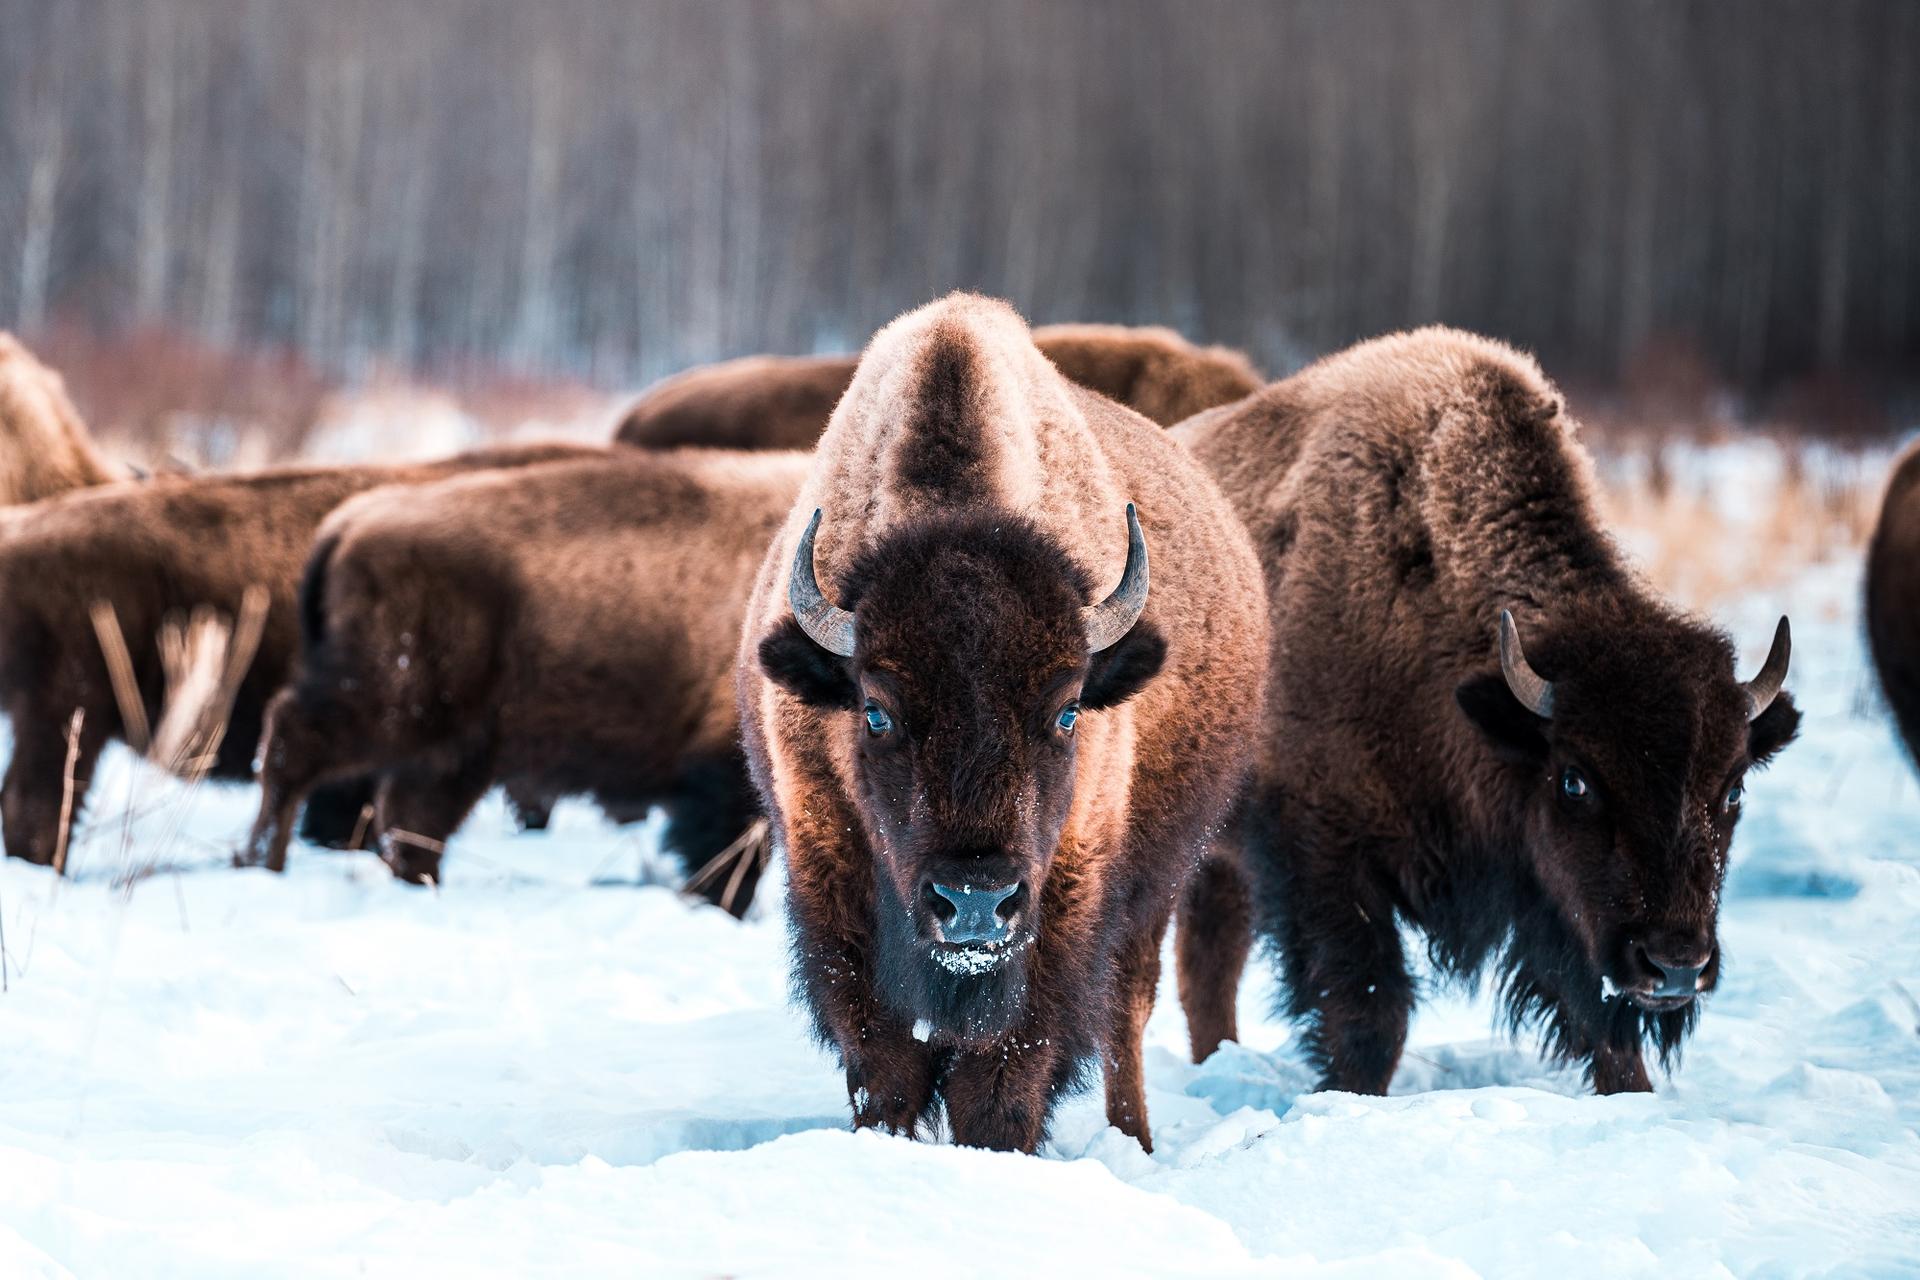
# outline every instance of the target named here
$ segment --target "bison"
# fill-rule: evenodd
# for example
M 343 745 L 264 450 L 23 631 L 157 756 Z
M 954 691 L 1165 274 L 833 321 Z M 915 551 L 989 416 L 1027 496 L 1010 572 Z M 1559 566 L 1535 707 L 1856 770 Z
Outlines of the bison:
M 651 387 L 630 408 L 616 432 L 617 443 L 652 448 L 702 446 L 747 449 L 811 449 L 854 375 L 857 356 L 784 357 L 753 356 L 688 370 Z M 1058 325 L 1035 330 L 1032 340 L 1066 377 L 1128 406 L 1164 426 L 1256 391 L 1264 381 L 1243 354 L 1224 347 L 1196 347 L 1168 328 L 1107 325 Z
M 759 814 L 739 753 L 732 669 L 750 582 L 807 474 L 806 454 L 695 450 L 658 454 L 619 450 L 609 457 L 450 479 L 422 488 L 373 490 L 346 503 L 321 526 L 301 588 L 301 652 L 294 681 L 272 701 L 261 751 L 262 808 L 242 860 L 283 868 L 292 814 L 314 784 L 349 776 L 378 775 L 381 851 L 400 879 L 438 882 L 442 850 L 478 798 L 496 782 L 527 798 L 589 793 L 616 819 L 635 818 L 657 803 L 669 815 L 666 844 L 697 870 L 739 838 Z M 758 864 L 744 861 L 703 883 L 708 897 L 738 912 L 750 901 Z
M 59 375 L 36 359 L 12 334 L 0 330 L 0 506 L 30 503 L 72 490 L 129 478 L 99 454 Z
M 1869 643 L 1879 679 L 1912 759 L 1920 764 L 1920 444 L 1910 448 L 1895 465 L 1868 552 L 1865 585 L 1865 610 Z
M 109 740 L 128 737 L 92 615 L 96 601 L 108 603 L 129 646 L 133 677 L 149 724 L 157 721 L 165 688 L 158 635 L 164 622 L 206 607 L 235 618 L 250 586 L 265 586 L 270 596 L 261 641 L 237 693 L 209 777 L 233 780 L 249 779 L 265 703 L 287 678 L 296 643 L 294 592 L 316 526 L 343 499 L 376 485 L 436 479 L 463 471 L 573 456 L 604 456 L 605 450 L 569 445 L 527 445 L 480 451 L 424 465 L 285 469 L 245 475 L 164 478 L 98 487 L 0 513 L 0 706 L 11 718 L 15 750 L 0 788 L 0 816 L 7 855 L 50 865 L 62 843 L 63 813 L 78 814 L 99 754 Z M 308 815 L 315 840 L 347 844 L 359 824 L 366 788 L 348 786 L 318 798 Z
M 1240 513 L 1265 561 L 1272 635 L 1269 706 L 1254 777 L 1231 842 L 1253 874 L 1257 905 L 1324 1088 L 1383 1094 L 1401 1054 L 1416 990 L 1402 948 L 1402 925 L 1418 928 L 1442 973 L 1467 976 L 1495 964 L 1513 1026 L 1539 1025 L 1557 1057 L 1584 1062 L 1599 1093 L 1650 1089 L 1642 1045 L 1672 1057 L 1722 973 L 1716 926 L 1721 885 L 1748 775 L 1792 740 L 1800 717 L 1782 687 L 1790 649 L 1785 618 L 1757 677 L 1739 681 L 1729 639 L 1660 599 L 1624 562 L 1597 515 L 1589 462 L 1557 393 L 1531 360 L 1493 341 L 1438 328 L 1376 339 L 1314 365 L 1237 406 L 1203 415 L 1173 432 L 1209 468 Z M 1249 902 L 1230 861 L 1195 878 L 1182 914 L 1181 961 L 1197 1058 L 1231 1033 L 1232 987 L 1246 952 Z
M 818 447 L 806 487 L 761 567 L 741 639 L 740 711 L 747 758 L 787 864 L 797 983 L 822 1041 L 839 1050 L 855 1124 L 915 1134 L 943 1098 L 951 1135 L 962 1144 L 1031 1151 L 1044 1137 L 1053 1103 L 1101 1058 L 1110 1121 L 1151 1149 L 1141 1070 L 1141 1033 L 1155 993 L 1161 941 L 1179 888 L 1240 785 L 1261 704 L 1266 630 L 1256 561 L 1240 523 L 1202 471 L 1150 421 L 1063 378 L 1005 303 L 958 294 L 897 319 L 874 338 Z

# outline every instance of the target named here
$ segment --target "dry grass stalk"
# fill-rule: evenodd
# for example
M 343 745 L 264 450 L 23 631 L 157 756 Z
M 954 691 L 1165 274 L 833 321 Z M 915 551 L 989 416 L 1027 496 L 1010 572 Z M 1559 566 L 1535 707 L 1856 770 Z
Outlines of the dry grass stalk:
M 725 873 L 729 876 L 718 902 L 722 909 L 731 911 L 748 869 L 765 867 L 771 855 L 770 825 L 765 817 L 753 821 L 737 838 L 686 879 L 679 890 L 684 893 L 698 893 Z
M 70 719 L 67 734 L 67 749 L 63 773 L 63 790 L 53 863 L 56 876 L 64 876 L 73 814 L 73 801 L 76 788 L 75 773 L 79 748 L 79 737 L 84 718 L 84 709 L 76 707 Z
M 1874 486 L 1863 479 L 1874 470 L 1867 454 L 1851 465 L 1812 466 L 1805 446 L 1781 441 L 1782 465 L 1777 480 L 1763 483 L 1742 507 L 1727 502 L 1708 476 L 1684 482 L 1677 475 L 1664 443 L 1645 442 L 1644 468 L 1612 475 L 1605 491 L 1610 520 L 1619 529 L 1644 539 L 1644 554 L 1636 557 L 1652 582 L 1664 592 L 1693 607 L 1707 610 L 1730 598 L 1787 581 L 1806 567 L 1860 549 L 1871 531 L 1878 504 Z
M 127 730 L 127 739 L 147 760 L 186 782 L 187 790 L 160 807 L 166 826 L 139 867 L 134 865 L 133 826 L 143 811 L 131 793 L 120 826 L 120 885 L 130 894 L 137 883 L 155 873 L 181 836 L 193 794 L 215 762 L 235 696 L 259 646 L 270 598 L 266 589 L 255 584 L 245 592 L 238 617 L 230 624 L 210 609 L 196 609 L 185 622 L 169 618 L 156 638 L 166 690 L 159 724 L 151 735 L 124 636 L 111 604 L 102 600 L 93 606 L 92 615 Z
M 110 600 L 94 600 L 90 608 L 90 616 L 107 666 L 111 684 L 122 719 L 125 737 L 138 754 L 145 755 L 150 739 L 144 701 L 137 682 L 131 657 L 115 610 Z
M 221 744 L 233 702 L 261 641 L 269 602 L 268 592 L 256 583 L 245 592 L 238 617 L 230 624 L 209 608 L 196 609 L 184 624 L 174 618 L 165 623 L 157 639 L 167 688 L 165 708 L 147 758 L 177 776 L 192 780 L 210 768 Z
M 365 840 L 376 815 L 376 807 L 373 803 L 363 804 L 348 848 L 357 850 L 367 848 Z

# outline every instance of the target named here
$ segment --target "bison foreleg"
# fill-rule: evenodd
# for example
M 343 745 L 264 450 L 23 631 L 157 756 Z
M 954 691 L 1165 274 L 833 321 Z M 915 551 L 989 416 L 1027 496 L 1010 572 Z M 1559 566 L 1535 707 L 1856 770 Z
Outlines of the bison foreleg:
M 1188 1022 L 1193 1062 L 1204 1062 L 1224 1041 L 1237 1040 L 1236 1006 L 1239 983 L 1252 943 L 1252 907 L 1249 887 L 1243 872 L 1227 851 L 1219 850 L 1205 859 L 1190 877 L 1180 901 L 1176 946 L 1179 997 Z
M 310 793 L 318 801 L 323 784 L 353 778 L 338 789 L 338 796 L 356 796 L 365 784 L 356 775 L 374 772 L 374 734 L 361 715 L 360 702 L 331 697 L 327 688 L 316 691 L 297 685 L 281 691 L 268 703 L 259 751 L 259 810 L 248 837 L 234 856 L 234 866 L 286 870 L 286 847 L 294 835 L 294 818 Z M 335 789 L 328 789 L 328 811 L 319 817 L 324 828 L 344 826 L 344 803 L 337 807 Z M 339 835 L 344 847 L 361 827 L 361 802 L 351 813 L 352 825 Z
M 1627 1092 L 1650 1092 L 1652 1087 L 1641 1048 L 1637 1043 L 1623 1048 L 1604 1044 L 1593 1051 L 1591 1058 L 1591 1077 L 1596 1094 L 1605 1095 Z
M 493 753 L 485 743 L 476 742 L 446 759 L 411 763 L 391 771 L 381 784 L 378 808 L 381 853 L 398 879 L 415 884 L 439 883 L 444 846 L 492 784 Z
M 1059 1052 L 1053 1037 L 1024 1022 L 995 1047 L 982 1052 L 960 1050 L 942 1086 L 953 1140 L 960 1145 L 1031 1153 L 1043 1139 L 1059 1072 Z
M 518 828 L 524 832 L 545 831 L 550 823 L 553 808 L 559 797 L 548 792 L 528 779 L 515 779 L 505 784 L 504 792 Z
M 877 1127 L 898 1135 L 918 1138 L 920 1127 L 932 1113 L 939 1075 L 935 1057 L 928 1045 L 914 1038 L 909 1029 L 887 1018 L 870 1024 L 856 1048 L 841 1045 L 854 1129 Z
M 1312 1057 L 1323 1070 L 1320 1088 L 1385 1095 L 1403 1049 L 1413 1002 L 1413 989 L 1392 907 L 1380 894 L 1368 892 L 1350 874 L 1334 883 L 1314 884 L 1302 877 L 1285 895 L 1282 904 L 1282 951 L 1293 1011 L 1313 1016 L 1307 1040 Z M 1326 857 L 1321 865 L 1349 869 L 1360 864 L 1359 857 Z
M 5 854 L 43 865 L 64 864 L 63 851 L 69 850 L 95 766 L 107 739 L 107 714 L 82 713 L 76 723 L 71 709 L 64 713 L 36 708 L 13 712 L 14 750 L 0 790 L 0 822 L 4 823 Z
M 362 776 L 316 787 L 307 798 L 302 809 L 298 833 L 301 841 L 318 846 L 342 850 L 355 850 L 369 847 L 369 836 L 376 786 L 374 778 Z
M 1152 1012 L 1161 969 L 1160 954 L 1169 918 L 1165 914 L 1125 942 L 1117 956 L 1109 1025 L 1105 1037 L 1104 1073 L 1108 1123 L 1137 1140 L 1149 1154 L 1153 1149 L 1144 1091 L 1143 1040 L 1145 1025 Z

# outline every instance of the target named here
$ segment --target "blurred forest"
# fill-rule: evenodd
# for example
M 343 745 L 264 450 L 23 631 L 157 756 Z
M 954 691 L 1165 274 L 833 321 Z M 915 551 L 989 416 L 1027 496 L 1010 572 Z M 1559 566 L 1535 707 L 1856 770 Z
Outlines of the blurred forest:
M 692 363 L 748 352 L 852 349 L 895 313 L 961 285 L 1008 296 L 1032 319 L 1155 322 L 1247 349 L 1274 374 L 1338 345 L 1390 328 L 1443 319 L 1531 346 L 1562 376 L 1606 382 L 1675 350 L 1733 389 L 1763 394 L 1836 373 L 1880 389 L 1913 380 L 1920 344 L 1920 2 L 1878 0 L 577 0 L 0 0 L 0 327 L 110 334 L 162 331 L 218 351 L 274 352 L 316 379 L 351 380 L 385 368 L 433 376 L 474 366 L 628 386 Z

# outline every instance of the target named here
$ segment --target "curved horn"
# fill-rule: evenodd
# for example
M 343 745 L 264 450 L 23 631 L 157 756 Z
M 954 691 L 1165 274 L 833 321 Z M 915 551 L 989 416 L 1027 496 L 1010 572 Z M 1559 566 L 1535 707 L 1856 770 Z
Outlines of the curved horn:
M 1127 559 L 1121 580 L 1112 593 L 1100 603 L 1082 609 L 1082 618 L 1089 652 L 1098 652 L 1113 646 L 1129 632 L 1141 615 L 1147 602 L 1149 583 L 1148 552 L 1134 506 L 1130 502 L 1126 508 L 1129 538 Z
M 1499 645 L 1502 671 L 1510 690 L 1518 701 L 1532 713 L 1544 719 L 1551 719 L 1554 705 L 1554 689 L 1552 683 L 1541 677 L 1529 664 L 1524 654 L 1515 620 L 1510 610 L 1503 609 L 1500 614 Z
M 796 619 L 809 637 L 823 648 L 841 657 L 851 657 L 855 650 L 855 623 L 853 614 L 829 602 L 820 588 L 814 568 L 814 538 L 822 517 L 821 509 L 816 508 L 797 547 L 789 584 L 789 602 Z
M 1778 623 L 1770 651 L 1760 672 L 1751 680 L 1741 685 L 1749 700 L 1748 722 L 1757 719 L 1770 706 L 1781 689 L 1788 671 L 1791 646 L 1790 626 L 1787 617 L 1783 616 Z

